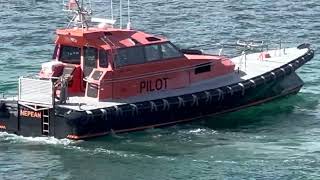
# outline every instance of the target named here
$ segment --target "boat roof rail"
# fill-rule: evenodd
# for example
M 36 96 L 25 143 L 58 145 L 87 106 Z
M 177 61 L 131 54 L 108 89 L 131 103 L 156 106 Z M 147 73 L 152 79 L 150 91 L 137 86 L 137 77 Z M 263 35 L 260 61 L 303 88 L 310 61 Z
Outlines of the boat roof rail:
M 116 21 L 117 20 L 110 19 L 100 18 L 92 17 L 91 20 L 91 22 L 102 23 L 104 23 L 114 25 Z
M 257 48 L 265 46 L 264 41 L 260 40 L 238 40 L 236 43 L 237 46 L 240 46 L 250 48 Z

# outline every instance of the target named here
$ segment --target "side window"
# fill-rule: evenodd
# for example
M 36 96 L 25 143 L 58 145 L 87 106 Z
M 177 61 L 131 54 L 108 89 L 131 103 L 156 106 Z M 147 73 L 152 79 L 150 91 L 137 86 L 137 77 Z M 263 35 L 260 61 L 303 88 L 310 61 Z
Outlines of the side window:
M 99 49 L 99 66 L 103 68 L 107 68 L 108 66 L 108 60 L 107 53 L 106 51 L 101 49 L 100 51 Z
M 116 57 L 115 66 L 117 67 L 121 67 L 127 64 L 128 64 L 128 59 L 127 50 L 125 49 L 118 49 L 118 51 Z
M 158 44 L 143 46 L 139 46 L 127 48 L 118 49 L 114 64 L 115 64 L 115 67 L 120 67 L 128 65 L 141 64 L 148 62 L 154 61 L 179 57 L 183 56 L 183 54 L 175 47 L 170 43 L 168 42 L 163 44 Z
M 145 46 L 146 60 L 149 61 L 160 60 L 161 58 L 160 51 L 159 47 L 161 46 L 158 45 L 148 45 L 150 46 Z
M 138 47 L 140 46 L 136 47 L 128 48 L 127 50 L 129 61 L 128 65 L 129 64 L 141 64 L 145 62 L 144 51 L 143 47 Z
M 127 65 L 140 64 L 145 62 L 144 52 L 143 51 L 143 47 L 132 47 L 130 48 L 118 49 L 118 52 L 116 57 L 115 66 L 118 67 L 126 66 Z
M 169 43 L 164 43 L 166 44 L 161 44 L 161 50 L 163 58 L 163 59 L 167 59 L 172 58 L 181 57 L 182 55 L 182 53 L 176 49 L 173 45 Z
M 61 62 L 73 64 L 80 64 L 81 54 L 81 48 L 77 47 L 67 46 L 61 46 L 60 49 L 60 54 L 59 59 Z

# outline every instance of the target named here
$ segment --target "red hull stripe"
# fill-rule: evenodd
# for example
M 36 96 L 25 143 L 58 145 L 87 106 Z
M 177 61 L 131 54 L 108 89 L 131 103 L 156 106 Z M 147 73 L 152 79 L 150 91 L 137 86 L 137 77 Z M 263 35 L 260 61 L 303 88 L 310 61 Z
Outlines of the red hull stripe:
M 299 86 L 299 87 L 288 90 L 286 93 L 271 97 L 261 100 L 257 101 L 241 106 L 223 111 L 220 112 L 207 115 L 203 116 L 210 116 L 222 114 L 224 113 L 236 111 L 247 107 L 253 106 L 266 102 L 270 101 L 277 98 L 291 94 L 297 92 L 303 86 Z M 148 129 L 156 127 L 165 126 L 173 124 L 177 124 L 179 123 L 191 121 L 199 118 L 188 118 L 190 119 L 185 119 L 166 123 L 158 124 L 147 126 L 145 126 L 134 128 L 119 130 L 114 131 L 114 133 L 118 133 L 134 131 L 145 129 Z M 103 136 L 111 133 L 109 132 L 101 132 L 103 133 L 99 133 L 93 134 L 80 136 L 74 135 L 68 135 L 67 138 L 75 140 L 85 139 L 87 138 L 91 138 L 99 136 Z

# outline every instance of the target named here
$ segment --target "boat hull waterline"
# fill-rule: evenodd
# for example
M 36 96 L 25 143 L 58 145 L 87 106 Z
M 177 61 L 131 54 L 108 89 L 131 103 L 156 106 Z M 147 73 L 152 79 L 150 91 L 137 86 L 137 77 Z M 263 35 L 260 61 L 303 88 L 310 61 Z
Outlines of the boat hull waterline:
M 134 103 L 82 111 L 74 110 L 57 106 L 53 108 L 36 111 L 28 106 L 21 104 L 14 100 L 2 100 L 0 108 L 0 131 L 2 131 L 24 136 L 43 136 L 43 126 L 48 126 L 49 132 L 47 135 L 58 138 L 67 138 L 77 140 L 90 138 L 115 133 L 134 131 L 157 127 L 166 126 L 192 121 L 202 117 L 216 115 L 242 109 L 251 106 L 258 105 L 271 100 L 299 92 L 304 83 L 294 71 L 313 58 L 314 54 L 314 50 L 310 49 L 304 55 L 285 64 L 278 68 L 260 75 L 240 82 L 225 86 L 194 93 Z

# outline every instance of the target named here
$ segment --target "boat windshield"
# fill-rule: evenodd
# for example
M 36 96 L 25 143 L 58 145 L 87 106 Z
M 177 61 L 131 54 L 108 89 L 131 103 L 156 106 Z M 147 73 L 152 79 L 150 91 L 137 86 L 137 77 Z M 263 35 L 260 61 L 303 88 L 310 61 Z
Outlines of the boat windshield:
M 139 46 L 127 48 L 118 49 L 118 52 L 115 61 L 115 65 L 116 67 L 120 67 L 130 65 L 148 63 L 146 62 L 165 60 L 178 58 L 183 56 L 183 54 L 173 45 L 169 42 L 165 42 L 167 43 L 156 44 L 144 46 Z
M 59 60 L 62 62 L 72 64 L 80 64 L 81 62 L 81 48 L 77 47 L 69 46 L 63 46 L 63 44 L 60 48 L 60 53 Z

